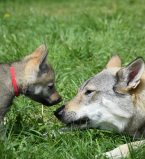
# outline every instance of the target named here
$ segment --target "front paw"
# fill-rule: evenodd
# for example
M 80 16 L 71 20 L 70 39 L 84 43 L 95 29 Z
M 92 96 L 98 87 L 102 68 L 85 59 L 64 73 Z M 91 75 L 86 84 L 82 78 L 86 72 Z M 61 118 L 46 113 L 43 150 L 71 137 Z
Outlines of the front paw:
M 125 144 L 123 145 L 122 145 L 114 149 L 114 150 L 103 153 L 102 155 L 108 157 L 106 158 L 115 159 L 123 159 L 125 156 L 126 158 L 129 152 L 128 146 L 129 145 Z M 100 157 L 101 156 L 97 156 L 96 154 L 95 158 L 99 158 L 100 159 Z M 103 159 L 105 157 L 101 157 Z

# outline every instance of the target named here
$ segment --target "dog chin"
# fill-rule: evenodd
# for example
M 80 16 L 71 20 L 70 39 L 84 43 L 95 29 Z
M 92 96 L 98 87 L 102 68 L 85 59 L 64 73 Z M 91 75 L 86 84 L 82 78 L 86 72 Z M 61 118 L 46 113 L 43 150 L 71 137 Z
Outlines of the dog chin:
M 84 129 L 88 128 L 88 124 L 90 123 L 90 119 L 87 117 L 83 117 L 85 118 L 81 119 L 68 123 L 67 126 L 68 128 L 72 128 L 73 130 Z
M 33 99 L 33 100 L 42 104 L 46 106 L 51 106 L 55 104 L 49 102 L 46 100 Z
M 48 99 L 41 99 L 37 98 L 39 99 L 34 98 L 36 99 L 32 98 L 30 99 L 32 99 L 35 101 L 40 103 L 46 106 L 52 106 L 57 104 L 61 101 L 52 101 Z
M 75 125 L 77 124 L 67 124 L 67 128 L 72 128 L 72 130 L 87 129 L 85 128 L 87 128 L 87 124 Z

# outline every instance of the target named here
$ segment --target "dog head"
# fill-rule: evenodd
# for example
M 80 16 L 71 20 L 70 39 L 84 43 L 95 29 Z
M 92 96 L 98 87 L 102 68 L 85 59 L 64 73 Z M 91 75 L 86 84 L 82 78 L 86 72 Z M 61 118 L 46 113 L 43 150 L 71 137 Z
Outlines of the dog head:
M 43 44 L 37 48 L 33 53 L 27 56 L 21 61 L 22 65 L 24 65 L 24 79 L 25 81 L 23 83 L 22 90 L 26 96 L 30 97 L 30 98 L 47 106 L 55 105 L 56 104 L 60 102 L 61 102 L 62 98 L 61 97 L 55 88 L 55 74 L 53 69 L 49 63 L 47 61 L 48 52 L 46 49 L 46 48 L 45 44 Z
M 87 127 L 91 128 L 110 129 L 114 129 L 117 131 L 122 132 L 127 125 L 133 114 L 133 107 L 134 107 L 131 96 L 128 92 L 132 89 L 135 89 L 139 83 L 139 82 L 144 70 L 144 62 L 142 58 L 138 58 L 127 66 L 121 69 L 121 61 L 118 55 L 113 55 L 103 71 L 99 73 L 82 84 L 82 86 L 78 89 L 78 93 L 75 97 L 60 108 L 54 113 L 57 118 L 61 121 L 69 126 L 72 125 L 74 129 L 77 128 L 81 128 L 83 129 Z

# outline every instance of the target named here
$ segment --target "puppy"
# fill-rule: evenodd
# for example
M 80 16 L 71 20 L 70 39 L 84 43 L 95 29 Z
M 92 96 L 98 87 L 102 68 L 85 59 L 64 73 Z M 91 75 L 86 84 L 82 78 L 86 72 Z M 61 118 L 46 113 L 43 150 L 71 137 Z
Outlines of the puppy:
M 50 64 L 45 60 L 47 60 L 48 52 L 46 49 L 46 46 L 47 45 L 43 44 L 37 48 L 33 53 L 25 57 L 20 61 L 14 62 L 11 64 L 11 68 L 8 64 L 4 63 L 1 63 L 0 66 L 0 119 L 1 127 L 0 125 L 1 135 L 0 135 L 2 139 L 3 134 L 3 130 L 4 124 L 3 125 L 4 117 L 7 112 L 9 107 L 10 107 L 15 96 L 19 96 L 19 94 L 23 94 L 35 101 L 36 101 L 43 104 L 47 106 L 51 106 L 56 104 L 62 101 L 61 97 L 55 88 L 55 76 L 54 71 Z

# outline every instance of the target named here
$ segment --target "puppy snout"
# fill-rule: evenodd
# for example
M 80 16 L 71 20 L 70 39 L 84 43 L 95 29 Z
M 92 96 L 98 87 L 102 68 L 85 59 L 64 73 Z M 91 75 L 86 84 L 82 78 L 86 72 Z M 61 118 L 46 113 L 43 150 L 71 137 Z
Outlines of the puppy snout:
M 65 105 L 63 105 L 63 106 L 57 109 L 54 113 L 54 114 L 58 119 L 59 120 L 63 119 L 62 118 L 62 116 L 64 112 Z
M 62 100 L 61 96 L 60 98 L 56 99 L 57 100 L 52 100 L 48 103 L 50 103 L 50 106 L 55 105 L 61 102 Z

